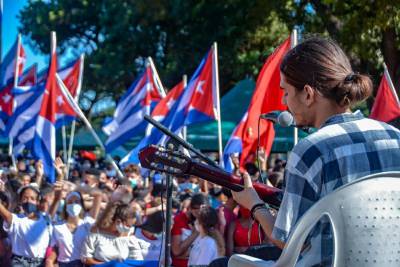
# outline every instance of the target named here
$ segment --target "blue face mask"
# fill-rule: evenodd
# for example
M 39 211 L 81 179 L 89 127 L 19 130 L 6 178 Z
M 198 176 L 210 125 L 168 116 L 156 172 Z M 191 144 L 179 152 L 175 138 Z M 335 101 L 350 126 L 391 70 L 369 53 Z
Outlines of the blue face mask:
M 30 202 L 26 202 L 22 204 L 22 207 L 26 215 L 30 215 L 29 214 L 37 212 L 37 205 Z
M 131 186 L 134 190 L 137 186 L 137 180 L 136 179 L 132 179 L 130 180 Z

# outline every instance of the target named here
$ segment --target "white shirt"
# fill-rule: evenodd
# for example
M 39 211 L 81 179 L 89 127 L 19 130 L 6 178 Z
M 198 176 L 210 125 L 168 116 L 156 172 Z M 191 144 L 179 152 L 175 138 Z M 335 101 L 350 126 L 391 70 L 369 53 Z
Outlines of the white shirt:
M 217 245 L 215 240 L 209 236 L 203 236 L 205 237 L 198 236 L 195 240 L 193 244 L 193 247 L 191 248 L 189 257 L 188 266 L 199 265 L 209 265 L 210 262 L 217 258 L 218 258 L 218 252 Z
M 66 222 L 64 222 L 54 225 L 53 229 L 53 233 L 51 243 L 51 247 L 58 247 L 58 262 L 62 262 L 65 263 L 77 260 L 80 260 L 80 253 L 84 242 L 90 232 L 90 227 L 94 224 L 95 220 L 90 216 L 86 216 L 83 220 L 79 220 L 78 225 L 73 233 L 69 229 Z
M 157 239 L 153 240 L 148 238 L 143 234 L 142 229 L 138 228 L 137 229 L 136 233 L 135 231 L 135 236 L 139 239 L 143 241 L 142 245 L 143 244 L 141 252 L 144 260 L 147 260 L 158 261 L 160 257 L 161 260 L 164 257 L 163 252 L 163 246 L 162 241 L 161 239 Z
M 143 241 L 136 238 L 134 235 L 130 234 L 127 236 L 119 237 L 109 234 L 98 232 L 93 234 L 93 232 L 89 234 L 82 247 L 81 256 L 81 260 L 84 261 L 88 258 L 93 258 L 100 261 L 105 262 L 113 260 L 123 260 L 128 259 L 139 260 L 143 260 L 143 257 L 141 253 L 142 247 L 144 247 Z
M 3 223 L 3 227 L 6 232 L 8 232 L 12 248 L 12 253 L 15 255 L 31 258 L 45 258 L 46 250 L 49 246 L 52 232 L 52 226 L 49 220 L 44 217 L 40 214 L 38 220 L 34 220 L 30 219 L 24 215 L 20 214 L 21 215 L 12 214 L 12 221 L 10 225 L 5 221 Z

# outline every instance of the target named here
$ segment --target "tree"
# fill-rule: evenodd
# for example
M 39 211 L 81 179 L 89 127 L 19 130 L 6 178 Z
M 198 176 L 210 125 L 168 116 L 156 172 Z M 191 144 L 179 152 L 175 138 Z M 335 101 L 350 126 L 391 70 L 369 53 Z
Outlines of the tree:
M 378 85 L 383 71 L 382 64 L 384 59 L 388 67 L 389 72 L 398 91 L 400 86 L 400 1 L 396 0 L 367 0 L 351 1 L 329 0 L 298 0 L 289 5 L 277 7 L 280 18 L 288 23 L 289 27 L 292 25 L 301 25 L 304 33 L 313 32 L 325 33 L 338 41 L 350 57 L 353 65 L 357 71 L 368 73 L 373 77 L 376 85 Z
M 77 54 L 83 51 L 87 53 L 84 87 L 92 89 L 96 92 L 94 101 L 109 96 L 118 97 L 132 82 L 143 66 L 144 60 L 148 55 L 154 59 L 162 80 L 167 87 L 171 87 L 180 81 L 183 74 L 191 75 L 198 64 L 214 41 L 218 42 L 219 48 L 220 78 L 222 92 L 226 92 L 234 84 L 247 76 L 256 76 L 264 61 L 277 45 L 287 37 L 290 31 L 273 10 L 269 0 L 252 1 L 242 0 L 218 1 L 204 0 L 172 0 L 168 1 L 156 0 L 151 1 L 139 0 L 100 0 L 96 1 L 82 0 L 35 1 L 30 0 L 28 5 L 20 12 L 21 32 L 32 37 L 31 45 L 44 54 L 49 52 L 49 32 L 53 30 L 57 32 L 61 54 L 72 47 Z

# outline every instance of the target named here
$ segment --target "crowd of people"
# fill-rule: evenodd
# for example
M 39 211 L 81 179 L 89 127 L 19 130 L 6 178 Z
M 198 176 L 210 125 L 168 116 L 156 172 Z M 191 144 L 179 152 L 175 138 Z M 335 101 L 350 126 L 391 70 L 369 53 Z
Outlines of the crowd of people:
M 174 177 L 173 212 L 173 222 L 171 232 L 171 258 L 173 266 L 226 266 L 228 257 L 235 253 L 244 253 L 266 259 L 277 259 L 302 215 L 321 199 L 339 187 L 366 175 L 380 172 L 400 170 L 400 131 L 385 123 L 365 118 L 359 111 L 353 112 L 349 108 L 370 96 L 372 89 L 370 77 L 354 72 L 346 55 L 334 41 L 326 38 L 314 37 L 306 40 L 289 51 L 285 56 L 280 66 L 281 76 L 281 87 L 284 92 L 284 100 L 293 116 L 297 126 L 314 127 L 317 131 L 300 141 L 292 150 L 287 161 L 269 159 L 269 166 L 262 150 L 258 159 L 258 166 L 250 161 L 239 173 L 239 159 L 233 155 L 232 161 L 235 165 L 235 173 L 243 177 L 245 189 L 239 192 L 233 192 L 192 176 Z M 3 226 L 0 232 L 0 257 L 2 266 L 90 266 L 115 260 L 119 261 L 127 259 L 164 262 L 163 251 L 165 196 L 165 180 L 163 174 L 151 172 L 146 174 L 137 166 L 132 165 L 124 168 L 124 178 L 117 178 L 111 167 L 101 162 L 77 159 L 70 173 L 66 176 L 63 163 L 59 158 L 54 162 L 58 175 L 56 184 L 46 184 L 41 161 L 19 159 L 16 169 L 10 168 L 8 160 L 1 163 L 0 201 L 0 217 Z M 303 248 L 299 263 L 303 266 L 331 266 L 333 253 L 333 238 L 328 219 L 322 218 L 312 231 Z M 252 186 L 254 180 L 283 189 L 283 198 L 278 211 L 262 201 Z
M 135 165 L 129 165 L 123 170 L 124 178 L 116 178 L 116 172 L 101 160 L 91 160 L 83 158 L 76 158 L 69 176 L 65 174 L 65 165 L 60 158 L 56 158 L 57 181 L 53 184 L 46 182 L 42 162 L 20 157 L 17 162 L 15 170 L 8 160 L 1 162 L 2 170 L 0 184 L 0 219 L 2 226 L 0 233 L 0 266 L 90 266 L 115 260 L 120 261 L 128 259 L 163 262 L 165 230 L 163 226 L 165 221 L 166 193 L 165 178 L 163 174 L 147 171 Z M 268 246 L 269 242 L 259 224 L 250 217 L 249 211 L 235 202 L 230 191 L 193 176 L 174 177 L 173 210 L 171 237 L 171 259 L 173 266 L 207 265 L 215 259 L 237 252 L 242 252 L 254 246 Z M 285 162 L 279 159 L 273 162 L 273 168 L 266 170 L 266 161 L 261 160 L 261 174 L 255 164 L 248 164 L 248 168 L 254 180 L 262 181 L 262 177 L 271 176 L 274 184 L 280 186 Z

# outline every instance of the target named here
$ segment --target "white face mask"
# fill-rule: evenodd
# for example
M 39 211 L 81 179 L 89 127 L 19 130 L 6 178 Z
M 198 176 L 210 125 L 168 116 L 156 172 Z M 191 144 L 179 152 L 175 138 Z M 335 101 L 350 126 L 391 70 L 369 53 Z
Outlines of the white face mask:
M 128 233 L 130 231 L 131 227 L 128 227 L 121 223 L 120 223 L 116 225 L 116 228 L 118 232 L 122 234 L 124 233 Z
M 69 216 L 74 217 L 78 217 L 82 210 L 82 206 L 79 204 L 73 203 L 75 204 L 69 204 L 66 206 L 66 210 Z

